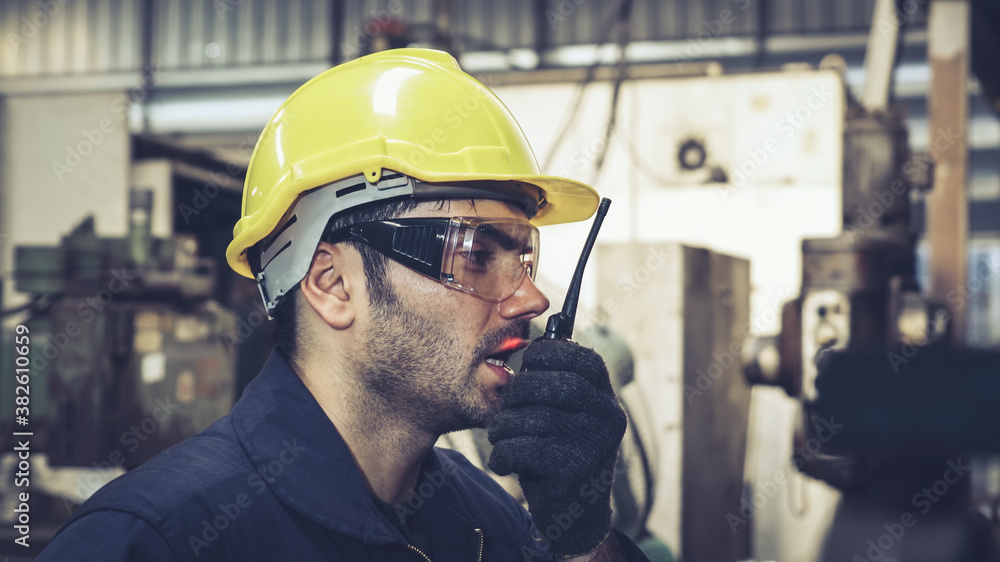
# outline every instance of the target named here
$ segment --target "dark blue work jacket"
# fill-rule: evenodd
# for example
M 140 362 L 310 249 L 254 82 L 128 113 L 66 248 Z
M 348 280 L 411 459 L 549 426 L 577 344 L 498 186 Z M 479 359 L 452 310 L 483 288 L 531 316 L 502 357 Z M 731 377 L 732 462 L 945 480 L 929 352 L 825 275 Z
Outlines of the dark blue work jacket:
M 281 355 L 273 352 L 259 376 L 249 385 L 232 412 L 205 431 L 177 445 L 103 487 L 74 514 L 37 561 L 241 561 L 399 561 L 416 562 L 429 560 L 378 511 L 346 444 L 317 402 Z M 411 512 L 421 510 L 436 562 L 550 560 L 530 536 L 531 516 L 493 480 L 456 452 L 436 448 L 427 460 L 416 496 L 403 506 Z M 636 559 L 645 559 L 628 539 L 618 534 L 619 539 Z

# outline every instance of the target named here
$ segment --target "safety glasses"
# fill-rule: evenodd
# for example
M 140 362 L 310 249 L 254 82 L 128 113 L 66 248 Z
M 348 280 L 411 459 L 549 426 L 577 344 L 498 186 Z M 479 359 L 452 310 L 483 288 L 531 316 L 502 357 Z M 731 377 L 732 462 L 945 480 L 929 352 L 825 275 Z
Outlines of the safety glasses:
M 498 302 L 512 296 L 527 275 L 534 280 L 538 257 L 539 239 L 538 229 L 525 220 L 502 218 L 465 217 L 439 218 L 406 218 L 360 223 L 326 233 L 322 239 L 330 244 L 347 241 L 355 241 L 363 243 L 405 266 L 438 281 L 451 288 L 474 294 L 486 300 Z

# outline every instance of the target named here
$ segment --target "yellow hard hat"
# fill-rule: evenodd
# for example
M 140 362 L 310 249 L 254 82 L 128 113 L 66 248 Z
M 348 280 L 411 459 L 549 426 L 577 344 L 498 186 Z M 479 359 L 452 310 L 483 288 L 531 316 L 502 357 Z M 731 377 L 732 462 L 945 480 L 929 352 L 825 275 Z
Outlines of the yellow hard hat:
M 304 84 L 283 103 L 264 130 L 251 157 L 244 187 L 241 218 L 234 227 L 234 238 L 226 251 L 227 261 L 237 273 L 253 278 L 247 259 L 247 250 L 271 235 L 305 193 L 355 176 L 372 188 L 391 170 L 429 184 L 462 182 L 499 192 L 520 184 L 537 187 L 537 212 L 530 220 L 538 226 L 588 219 L 600 203 L 597 192 L 585 183 L 542 175 L 528 142 L 510 112 L 486 86 L 461 70 L 456 60 L 443 51 L 407 48 L 380 52 L 334 67 Z M 327 211 L 326 218 L 346 207 Z

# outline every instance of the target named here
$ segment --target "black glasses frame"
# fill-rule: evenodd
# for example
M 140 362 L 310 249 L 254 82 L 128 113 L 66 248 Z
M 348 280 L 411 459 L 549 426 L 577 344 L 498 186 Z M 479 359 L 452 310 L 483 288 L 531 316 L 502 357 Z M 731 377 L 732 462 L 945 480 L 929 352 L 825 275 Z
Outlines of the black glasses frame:
M 399 263 L 431 278 L 440 279 L 447 230 L 452 219 L 444 217 L 438 218 L 405 218 L 359 223 L 328 232 L 322 237 L 323 241 L 332 244 L 348 241 L 361 242 Z

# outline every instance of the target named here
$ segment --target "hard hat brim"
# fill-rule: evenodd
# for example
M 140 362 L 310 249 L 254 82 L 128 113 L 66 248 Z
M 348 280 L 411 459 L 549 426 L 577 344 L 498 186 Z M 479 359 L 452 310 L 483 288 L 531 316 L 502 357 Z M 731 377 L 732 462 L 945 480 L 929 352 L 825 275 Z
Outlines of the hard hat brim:
M 597 209 L 600 199 L 597 191 L 585 183 L 562 177 L 543 175 L 517 175 L 484 177 L 478 174 L 431 174 L 421 171 L 416 177 L 430 183 L 474 181 L 520 182 L 535 186 L 541 190 L 541 202 L 537 213 L 529 221 L 536 226 L 543 226 L 575 222 L 589 219 Z M 253 278 L 246 256 L 246 249 L 269 235 L 278 225 L 281 219 L 272 214 L 260 212 L 260 216 L 249 215 L 241 219 L 234 229 L 234 238 L 226 252 L 227 261 L 234 271 L 247 278 Z M 275 197 L 264 208 L 291 208 L 302 192 L 291 188 L 271 193 Z

